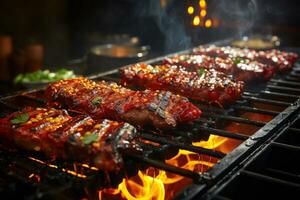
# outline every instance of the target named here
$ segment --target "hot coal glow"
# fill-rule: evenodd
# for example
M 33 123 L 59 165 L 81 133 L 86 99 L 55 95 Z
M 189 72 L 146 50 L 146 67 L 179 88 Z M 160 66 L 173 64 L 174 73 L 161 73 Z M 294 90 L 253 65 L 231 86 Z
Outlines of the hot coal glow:
M 99 191 L 99 200 L 110 199 L 118 199 L 141 200 L 165 200 L 172 199 L 176 193 L 183 189 L 184 187 L 192 182 L 190 179 L 151 167 L 143 171 L 139 171 L 137 175 L 128 179 L 124 178 L 117 188 L 113 189 L 112 188 Z M 219 161 L 218 159 L 205 155 L 201 155 L 185 150 L 179 150 L 177 155 L 170 159 L 165 161 L 168 164 L 185 169 L 201 173 L 206 171 Z M 210 135 L 209 139 L 205 141 L 194 142 L 193 145 L 196 146 L 220 151 L 226 154 L 241 143 L 234 140 L 214 135 Z

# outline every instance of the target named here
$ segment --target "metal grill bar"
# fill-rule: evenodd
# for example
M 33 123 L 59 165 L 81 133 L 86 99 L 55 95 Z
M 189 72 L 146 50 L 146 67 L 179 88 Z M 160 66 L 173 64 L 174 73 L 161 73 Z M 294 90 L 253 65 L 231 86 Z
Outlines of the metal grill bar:
M 260 109 L 252 107 L 245 106 L 239 105 L 233 105 L 232 107 L 239 110 L 242 110 L 256 113 L 265 114 L 275 116 L 279 114 L 281 112 L 272 111 L 270 110 Z
M 270 168 L 266 168 L 266 170 L 271 172 L 274 173 L 282 175 L 286 177 L 294 179 L 298 179 L 299 181 L 299 176 L 296 174 L 289 173 L 281 170 Z
M 300 93 L 300 89 L 292 88 L 283 86 L 271 85 L 267 85 L 267 88 L 279 90 L 287 92 L 285 91 L 287 91 Z
M 262 91 L 259 93 L 264 94 L 276 96 L 291 98 L 295 99 L 295 100 L 299 98 L 300 96 L 300 95 L 288 94 L 275 92 L 266 90 Z
M 287 107 L 291 105 L 291 103 L 289 103 L 281 101 L 267 99 L 254 97 L 247 96 L 243 95 L 242 98 L 246 100 L 254 101 L 262 103 L 266 103 L 267 104 L 280 106 L 285 107 Z
M 300 82 L 300 79 L 298 78 L 292 77 L 288 75 L 288 76 L 285 77 L 285 79 L 291 81 Z
M 288 128 L 288 131 L 290 131 L 300 134 L 300 129 L 294 128 L 290 128 L 292 127 Z
M 256 126 L 263 126 L 267 123 L 259 121 L 255 121 L 239 117 L 224 115 L 216 115 L 218 114 L 212 115 L 208 115 L 204 113 L 203 112 L 202 116 L 210 117 L 220 119 L 231 121 L 233 121 L 241 123 L 248 124 Z
M 245 140 L 249 138 L 250 137 L 241 133 L 234 133 L 227 131 L 223 131 L 225 130 L 218 129 L 207 127 L 202 126 L 197 128 L 201 129 L 200 130 L 208 132 L 212 134 L 221 136 L 230 138 L 235 139 L 241 140 Z
M 297 77 L 295 78 L 300 78 L 300 74 L 293 71 L 290 73 L 290 76 Z
M 182 176 L 188 177 L 192 179 L 197 182 L 199 182 L 206 178 L 202 175 L 202 174 L 188 170 L 179 168 L 162 162 L 144 157 L 140 155 L 135 154 L 127 155 L 133 159 L 144 162 L 144 163 L 157 168 L 160 169 L 173 173 L 178 174 Z
M 272 142 L 273 145 L 281 147 L 287 149 L 291 150 L 295 150 L 300 151 L 300 147 L 292 145 L 280 143 L 278 142 Z
M 254 93 L 250 91 L 245 91 L 244 90 L 243 95 L 249 96 L 253 96 L 258 97 L 259 95 L 259 93 Z
M 142 138 L 155 142 L 166 144 L 176 147 L 179 149 L 182 149 L 190 151 L 201 154 L 204 154 L 218 158 L 222 158 L 227 154 L 225 154 L 221 152 L 215 151 L 208 149 L 191 145 L 185 142 L 171 140 L 167 138 L 161 136 L 157 136 L 146 133 L 142 133 L 141 136 Z
M 209 105 L 202 105 L 198 103 L 196 103 L 199 108 L 204 111 L 206 111 L 218 113 L 223 113 L 227 111 L 225 110 L 220 108 L 208 106 Z
M 247 176 L 253 177 L 258 179 L 270 182 L 273 182 L 284 185 L 287 185 L 294 188 L 300 189 L 300 184 L 298 184 L 294 183 L 279 179 L 268 176 L 253 172 L 247 170 L 243 170 L 242 172 L 241 170 L 241 174 L 243 174 Z
M 292 81 L 287 81 L 279 79 L 271 79 L 270 82 L 278 84 L 282 84 L 287 85 L 294 86 L 298 87 L 299 85 L 299 83 Z

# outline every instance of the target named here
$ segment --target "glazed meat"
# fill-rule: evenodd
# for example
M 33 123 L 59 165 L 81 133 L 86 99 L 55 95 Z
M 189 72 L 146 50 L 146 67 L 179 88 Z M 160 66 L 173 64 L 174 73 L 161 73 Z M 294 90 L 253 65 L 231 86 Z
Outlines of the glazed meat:
M 213 57 L 205 55 L 192 55 L 186 54 L 184 55 L 178 55 L 170 58 L 166 58 L 163 62 L 164 64 L 175 65 L 185 67 L 189 71 L 197 71 L 202 68 L 209 69 L 214 69 L 229 75 L 233 75 L 236 80 L 241 81 L 264 80 L 268 80 L 273 76 L 275 72 L 274 68 L 268 65 L 260 63 L 261 62 L 253 61 L 248 59 L 236 58 L 231 58 L 229 57 L 225 58 L 217 57 Z
M 210 46 L 201 46 L 197 48 L 194 49 L 194 54 L 201 55 L 206 55 L 214 57 L 229 58 L 227 57 L 234 58 L 242 58 L 246 59 L 255 60 L 264 64 L 272 66 L 276 69 L 274 70 L 283 71 L 287 70 L 291 68 L 292 68 L 294 64 L 298 58 L 298 56 L 296 53 L 292 53 L 273 49 L 274 50 L 260 51 L 252 50 L 244 48 L 244 49 L 226 46 L 227 47 L 219 47 L 212 45 Z
M 171 92 L 165 91 L 153 91 L 149 90 L 141 91 L 134 91 L 123 87 L 115 83 L 110 83 L 103 81 L 97 83 L 93 81 L 83 78 L 76 78 L 56 82 L 49 85 L 46 90 L 46 95 L 49 101 L 50 105 L 60 106 L 64 106 L 70 109 L 85 113 L 97 119 L 105 118 L 120 121 L 125 121 L 134 125 L 141 126 L 153 125 L 159 129 L 165 129 L 174 127 L 178 124 L 183 123 L 190 122 L 196 119 L 200 116 L 201 112 L 196 106 L 189 102 L 187 98 L 172 94 Z
M 51 159 L 56 159 L 73 160 L 82 162 L 86 162 L 100 169 L 108 171 L 118 171 L 122 168 L 123 164 L 122 152 L 126 151 L 139 152 L 141 151 L 140 147 L 137 145 L 136 140 L 137 133 L 135 128 L 127 123 L 107 120 L 94 120 L 88 116 L 80 116 L 72 117 L 64 110 L 58 110 L 51 108 L 32 108 L 28 107 L 21 111 L 13 113 L 4 118 L 0 119 L 0 136 L 3 141 L 7 141 L 11 144 L 13 144 L 20 148 L 30 151 L 36 151 L 44 154 Z
M 197 72 L 190 72 L 179 66 L 161 65 L 152 66 L 145 64 L 137 64 L 129 67 L 121 68 L 121 75 L 123 84 L 135 85 L 153 89 L 165 89 L 192 99 L 204 102 L 215 103 L 223 105 L 235 101 L 241 96 L 243 89 L 243 82 L 239 81 L 235 81 L 231 78 L 223 73 L 217 71 L 213 69 L 208 70 L 203 68 Z

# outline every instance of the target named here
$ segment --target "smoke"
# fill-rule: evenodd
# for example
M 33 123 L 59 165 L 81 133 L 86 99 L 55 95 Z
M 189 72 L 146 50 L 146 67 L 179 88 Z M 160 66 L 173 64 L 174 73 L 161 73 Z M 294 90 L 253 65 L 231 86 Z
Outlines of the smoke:
M 137 13 L 139 17 L 149 17 L 153 19 L 160 32 L 162 33 L 165 39 L 164 44 L 164 50 L 167 52 L 174 51 L 191 47 L 191 38 L 187 35 L 183 21 L 180 17 L 176 11 L 171 12 L 175 5 L 172 6 L 173 1 L 169 0 L 167 6 L 163 8 L 160 4 L 160 1 L 156 0 L 151 0 L 147 1 L 141 1 L 137 8 Z M 174 1 L 174 4 L 178 3 L 178 1 Z M 155 37 L 155 33 L 153 33 L 152 37 Z M 176 7 L 178 8 L 178 4 Z
M 220 15 L 223 19 L 227 21 L 227 23 L 233 22 L 238 25 L 237 34 L 240 36 L 251 33 L 255 25 L 258 21 L 260 19 L 258 7 L 256 0 L 243 0 L 241 1 L 237 0 L 233 1 L 224 0 L 220 0 L 220 2 L 218 5 L 218 10 L 222 12 L 221 13 Z

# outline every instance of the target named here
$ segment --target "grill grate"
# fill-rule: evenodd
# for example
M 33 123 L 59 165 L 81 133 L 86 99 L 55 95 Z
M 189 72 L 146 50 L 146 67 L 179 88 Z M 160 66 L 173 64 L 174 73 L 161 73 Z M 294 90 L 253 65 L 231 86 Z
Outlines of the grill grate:
M 193 179 L 194 183 L 182 193 L 178 195 L 178 198 L 191 198 L 203 191 L 207 191 L 212 185 L 216 183 L 223 177 L 225 173 L 236 167 L 236 163 L 249 156 L 254 147 L 261 144 L 280 130 L 279 126 L 285 124 L 286 121 L 295 116 L 293 114 L 299 108 L 298 104 L 292 105 L 300 97 L 300 90 L 294 87 L 300 82 L 299 67 L 297 67 L 288 75 L 279 75 L 266 84 L 262 83 L 253 87 L 249 87 L 241 99 L 229 107 L 225 108 L 217 108 L 210 105 L 198 104 L 199 108 L 205 111 L 202 118 L 198 120 L 191 127 L 174 130 L 170 134 L 162 135 L 149 130 L 143 130 L 140 137 L 145 140 L 157 143 L 158 146 L 148 143 L 141 143 L 145 150 L 144 155 L 131 155 L 127 153 L 125 156 L 129 159 L 129 167 L 133 163 L 142 163 L 146 166 L 140 166 L 141 168 L 150 166 Z M 46 181 L 37 185 L 41 187 L 51 188 L 60 195 L 62 190 L 64 192 L 72 188 L 76 187 L 81 190 L 80 195 L 92 193 L 85 191 L 84 186 L 87 182 L 94 183 L 99 177 L 108 175 L 97 171 L 84 171 L 88 178 L 78 178 L 78 173 L 72 174 L 67 174 L 64 165 L 58 162 L 58 169 L 52 169 L 48 165 L 43 165 L 35 160 L 30 160 L 23 152 L 16 156 L 12 154 L 8 155 L 14 157 L 13 162 L 17 164 L 20 170 L 32 172 L 35 165 L 49 171 L 55 171 L 54 174 L 64 174 L 58 179 L 68 180 L 72 179 L 66 190 L 62 185 L 54 187 L 51 181 L 53 174 L 45 177 Z M 175 155 L 179 149 L 187 150 L 198 154 L 210 156 L 220 159 L 220 162 L 204 173 L 200 173 L 181 168 L 165 163 L 164 160 Z M 4 97 L 0 101 L 3 116 L 11 111 L 20 109 L 26 105 L 42 106 L 46 102 L 39 96 L 40 90 Z M 211 134 L 238 140 L 242 143 L 237 149 L 227 155 L 223 152 L 195 146 L 191 143 L 206 138 Z M 237 123 L 252 126 L 256 128 L 251 133 L 235 132 L 224 130 L 229 123 Z M 116 70 L 90 77 L 91 78 L 97 80 L 119 81 L 117 69 Z M 6 176 L 5 180 L 10 179 L 12 183 L 18 181 L 31 187 L 35 185 L 20 173 Z M 272 121 L 260 121 L 248 118 L 242 115 L 246 112 L 268 115 Z M 5 159 L 6 153 L 1 150 L 0 157 L 1 164 L 0 173 L 3 174 L 9 167 L 11 162 Z M 260 177 L 256 172 L 246 169 L 242 171 L 244 176 L 259 177 L 263 180 L 271 180 L 269 176 L 261 175 Z M 294 144 L 285 144 L 278 141 L 272 143 L 273 148 L 291 148 L 299 150 Z M 214 194 L 216 199 L 228 199 L 225 195 L 209 191 Z M 146 62 L 150 64 L 160 62 L 164 57 Z M 298 128 L 291 128 L 287 127 L 288 132 L 300 132 Z M 294 174 L 284 171 L 278 171 L 276 168 L 278 174 L 287 173 L 289 177 Z M 97 187 L 106 186 L 108 183 L 96 183 L 102 185 Z M 189 191 L 194 195 L 189 195 Z M 117 181 L 111 183 L 117 183 Z

